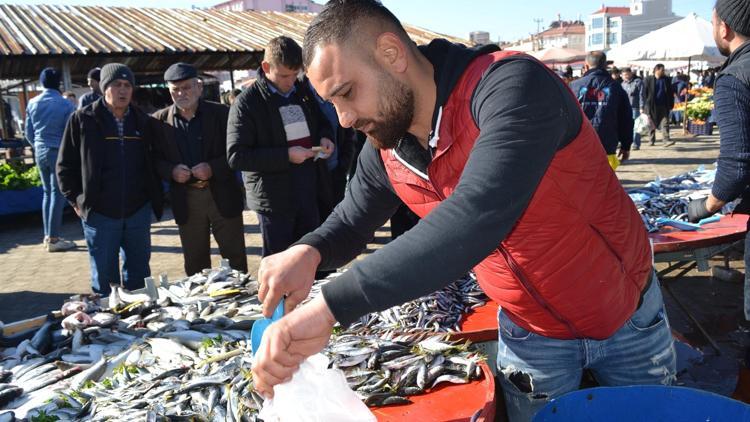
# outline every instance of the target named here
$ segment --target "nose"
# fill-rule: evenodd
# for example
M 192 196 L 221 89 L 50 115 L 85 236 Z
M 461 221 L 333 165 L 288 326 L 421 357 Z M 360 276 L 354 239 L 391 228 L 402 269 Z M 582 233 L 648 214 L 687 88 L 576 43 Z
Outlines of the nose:
M 349 111 L 342 111 L 337 108 L 337 113 L 339 120 L 340 125 L 345 128 L 349 128 L 353 125 L 356 120 L 356 115 Z

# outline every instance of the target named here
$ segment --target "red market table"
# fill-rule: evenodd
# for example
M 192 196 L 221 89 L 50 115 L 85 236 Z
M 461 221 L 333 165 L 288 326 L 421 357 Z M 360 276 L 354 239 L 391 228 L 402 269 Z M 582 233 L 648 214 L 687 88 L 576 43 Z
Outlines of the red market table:
M 682 303 L 678 299 L 669 285 L 697 267 L 699 271 L 706 271 L 710 268 L 708 262 L 712 257 L 729 251 L 738 242 L 742 242 L 747 231 L 748 216 L 736 214 L 722 217 L 718 222 L 706 224 L 696 231 L 682 231 L 668 227 L 662 228 L 659 232 L 648 234 L 653 246 L 655 263 L 669 263 L 668 267 L 657 273 L 662 285 L 693 324 L 709 342 L 716 353 L 720 354 L 719 347 L 704 328 Z M 675 276 L 669 275 L 677 271 Z
M 443 384 L 425 394 L 409 397 L 412 403 L 405 405 L 388 406 L 370 409 L 379 422 L 394 421 L 437 421 L 466 422 L 473 421 L 490 422 L 495 420 L 496 407 L 495 398 L 495 383 L 492 373 L 486 363 L 482 363 L 483 378 L 466 384 Z

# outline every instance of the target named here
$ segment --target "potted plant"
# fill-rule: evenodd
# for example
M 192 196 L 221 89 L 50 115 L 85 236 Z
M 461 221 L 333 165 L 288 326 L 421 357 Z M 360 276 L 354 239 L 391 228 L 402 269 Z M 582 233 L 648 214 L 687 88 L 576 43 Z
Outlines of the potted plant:
M 713 102 L 710 97 L 699 97 L 689 103 L 687 108 L 688 128 L 689 132 L 695 135 L 711 135 L 713 132 L 713 123 L 708 122 L 713 110 Z

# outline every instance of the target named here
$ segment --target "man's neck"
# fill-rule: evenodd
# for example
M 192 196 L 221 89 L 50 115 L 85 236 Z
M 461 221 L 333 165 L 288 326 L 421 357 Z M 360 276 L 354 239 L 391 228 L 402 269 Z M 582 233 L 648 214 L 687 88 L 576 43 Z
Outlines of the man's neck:
M 424 56 L 420 53 L 416 51 L 415 55 L 417 59 L 412 81 L 415 99 L 415 114 L 411 125 L 408 130 L 412 135 L 416 136 L 422 146 L 426 149 L 428 148 L 429 137 L 432 130 L 432 122 L 437 100 L 437 88 L 434 78 L 434 68 L 431 62 Z
M 119 107 L 115 107 L 105 101 L 106 106 L 114 116 L 118 119 L 123 119 L 127 111 L 127 106 L 121 108 Z
M 195 117 L 196 111 L 197 113 L 198 104 L 196 104 L 196 105 L 190 108 L 183 108 L 177 107 L 177 110 L 180 116 L 186 120 L 190 121 L 191 120 Z
M 744 45 L 748 40 L 737 37 L 735 37 L 731 43 L 730 41 L 730 54 L 733 53 L 738 49 Z

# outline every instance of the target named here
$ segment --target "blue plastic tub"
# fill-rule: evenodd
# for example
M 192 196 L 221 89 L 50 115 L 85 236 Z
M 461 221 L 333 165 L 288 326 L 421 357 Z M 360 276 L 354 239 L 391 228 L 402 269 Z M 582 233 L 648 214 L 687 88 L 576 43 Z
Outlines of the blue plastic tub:
M 750 421 L 750 406 L 735 400 L 709 392 L 681 387 L 649 386 L 633 386 L 629 387 L 599 387 L 572 392 L 550 402 L 534 417 L 533 422 L 560 421 L 587 421 L 630 422 L 637 421 L 660 422 L 737 422 Z

